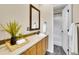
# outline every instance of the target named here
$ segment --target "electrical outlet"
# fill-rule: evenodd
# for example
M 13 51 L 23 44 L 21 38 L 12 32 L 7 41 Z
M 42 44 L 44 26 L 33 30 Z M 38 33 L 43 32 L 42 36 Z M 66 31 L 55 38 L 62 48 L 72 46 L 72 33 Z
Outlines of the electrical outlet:
M 31 30 L 29 29 L 31 28 L 27 27 L 27 31 Z

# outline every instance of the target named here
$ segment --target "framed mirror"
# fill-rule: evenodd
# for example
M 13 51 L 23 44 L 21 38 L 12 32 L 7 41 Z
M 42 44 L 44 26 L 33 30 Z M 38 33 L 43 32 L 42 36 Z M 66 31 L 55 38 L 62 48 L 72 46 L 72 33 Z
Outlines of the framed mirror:
M 39 30 L 40 28 L 40 10 L 35 7 L 34 6 L 30 4 L 30 30 Z

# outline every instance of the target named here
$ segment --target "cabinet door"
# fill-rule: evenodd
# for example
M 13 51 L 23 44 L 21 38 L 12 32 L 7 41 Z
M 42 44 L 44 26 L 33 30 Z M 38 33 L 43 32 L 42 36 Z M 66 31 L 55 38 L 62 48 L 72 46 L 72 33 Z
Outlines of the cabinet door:
M 26 53 L 28 55 L 36 55 L 36 45 L 35 45 L 31 47 Z
M 46 45 L 45 47 L 46 40 L 44 38 L 42 41 L 42 54 L 44 55 L 46 51 Z
M 36 46 L 37 55 L 42 55 L 42 42 L 41 41 L 37 43 Z
M 36 45 L 33 46 L 23 53 L 22 55 L 36 55 Z
M 48 37 L 46 37 L 45 40 L 45 48 L 47 52 L 48 46 Z

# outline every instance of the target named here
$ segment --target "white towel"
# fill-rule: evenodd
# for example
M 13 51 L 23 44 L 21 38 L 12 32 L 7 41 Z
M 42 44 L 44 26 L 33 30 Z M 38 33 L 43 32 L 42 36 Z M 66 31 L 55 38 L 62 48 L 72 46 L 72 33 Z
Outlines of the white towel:
M 77 39 L 77 25 L 74 23 L 72 23 L 69 29 L 68 36 L 69 34 L 69 42 L 70 52 L 78 54 L 78 50 L 77 41 L 78 37 Z

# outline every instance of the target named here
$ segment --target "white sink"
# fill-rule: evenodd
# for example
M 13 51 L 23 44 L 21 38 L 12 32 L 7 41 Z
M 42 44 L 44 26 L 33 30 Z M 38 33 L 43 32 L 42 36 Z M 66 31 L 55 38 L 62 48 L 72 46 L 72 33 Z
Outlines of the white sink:
M 39 36 L 45 36 L 45 34 L 41 33 L 39 33 Z

